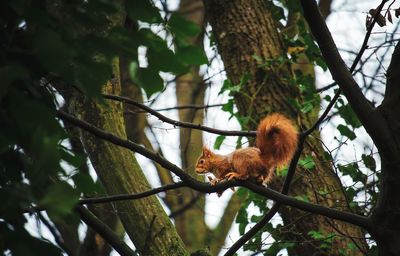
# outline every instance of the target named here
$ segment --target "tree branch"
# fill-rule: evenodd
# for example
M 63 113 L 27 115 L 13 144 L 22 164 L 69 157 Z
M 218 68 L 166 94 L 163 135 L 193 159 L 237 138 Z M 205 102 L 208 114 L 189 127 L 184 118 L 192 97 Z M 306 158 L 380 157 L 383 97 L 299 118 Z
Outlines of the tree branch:
M 204 126 L 199 124 L 195 124 L 187 122 L 182 122 L 171 119 L 161 114 L 149 107 L 145 105 L 135 101 L 129 98 L 115 95 L 103 94 L 104 98 L 118 101 L 136 106 L 153 115 L 160 119 L 160 120 L 173 125 L 176 126 L 201 130 L 221 135 L 232 136 L 255 136 L 257 132 L 251 131 L 231 131 L 221 130 L 209 127 Z
M 137 144 L 130 141 L 124 140 L 100 129 L 84 121 L 78 119 L 62 111 L 58 111 L 57 116 L 63 120 L 75 125 L 88 132 L 100 138 L 108 141 L 116 145 L 118 145 L 136 152 L 150 159 L 155 161 L 178 176 L 183 182 L 182 186 L 189 187 L 195 190 L 205 193 L 210 193 L 221 192 L 231 187 L 238 186 L 246 187 L 254 192 L 264 196 L 280 203 L 298 208 L 298 209 L 336 219 L 351 223 L 368 229 L 370 227 L 368 218 L 366 217 L 321 206 L 304 202 L 282 194 L 270 189 L 253 183 L 249 181 L 240 181 L 238 180 L 220 183 L 216 185 L 210 185 L 196 180 L 181 169 L 164 158 L 144 148 Z
M 370 106 L 369 102 L 362 93 L 359 87 L 346 66 L 338 51 L 330 33 L 320 13 L 315 0 L 301 0 L 305 19 L 306 19 L 313 34 L 320 48 L 329 69 L 334 79 L 343 91 L 351 106 L 374 141 L 379 149 L 389 152 L 393 149 L 393 145 L 389 145 L 388 141 L 383 138 L 387 130 L 387 126 L 382 116 Z M 370 27 L 359 54 L 353 64 L 355 67 L 362 53 L 367 47 L 366 43 L 371 32 L 375 19 L 374 20 Z M 378 8 L 376 13 L 380 12 L 384 4 L 388 0 L 383 0 Z
M 226 105 L 223 103 L 219 104 L 215 104 L 201 105 L 191 104 L 181 105 L 173 107 L 169 107 L 157 109 L 153 109 L 153 110 L 158 112 L 161 111 L 178 110 L 185 109 L 191 109 L 196 110 L 210 108 L 216 107 L 220 107 Z M 136 111 L 133 113 L 147 113 L 147 111 L 143 110 L 141 111 Z
M 166 191 L 178 188 L 183 187 L 186 185 L 182 183 L 173 183 L 171 184 L 165 185 L 157 188 L 151 189 L 151 190 L 139 193 L 131 194 L 127 194 L 108 196 L 92 198 L 87 198 L 81 199 L 79 200 L 79 204 L 92 204 L 103 203 L 119 201 L 124 200 L 131 200 L 138 199 L 157 194 L 161 192 L 166 192 Z
M 93 214 L 83 206 L 77 206 L 76 211 L 80 214 L 81 218 L 87 225 L 93 229 L 104 238 L 104 240 L 108 242 L 120 255 L 129 256 L 136 255 L 136 253 L 119 238 L 109 227 L 100 220 Z
M 369 219 L 363 216 L 347 212 L 345 212 L 306 202 L 295 199 L 263 186 L 258 185 L 250 181 L 240 181 L 238 180 L 220 183 L 216 185 L 212 185 L 195 180 L 195 182 L 191 184 L 184 182 L 175 183 L 140 193 L 128 195 L 122 195 L 103 197 L 98 201 L 93 198 L 80 200 L 80 203 L 84 204 L 95 203 L 102 203 L 115 201 L 119 200 L 138 199 L 153 195 L 162 191 L 165 191 L 181 187 L 188 187 L 204 193 L 214 193 L 226 190 L 226 189 L 237 186 L 243 186 L 258 194 L 262 195 L 279 203 L 294 207 L 307 212 L 318 214 L 331 218 L 351 223 L 368 229 L 369 225 Z

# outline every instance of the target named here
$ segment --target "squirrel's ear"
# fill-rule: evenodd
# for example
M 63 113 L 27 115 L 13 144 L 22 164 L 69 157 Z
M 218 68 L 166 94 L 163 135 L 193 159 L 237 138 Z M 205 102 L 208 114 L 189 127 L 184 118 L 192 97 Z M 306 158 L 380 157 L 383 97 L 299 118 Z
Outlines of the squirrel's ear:
M 203 156 L 206 157 L 210 157 L 212 152 L 206 147 L 203 147 Z

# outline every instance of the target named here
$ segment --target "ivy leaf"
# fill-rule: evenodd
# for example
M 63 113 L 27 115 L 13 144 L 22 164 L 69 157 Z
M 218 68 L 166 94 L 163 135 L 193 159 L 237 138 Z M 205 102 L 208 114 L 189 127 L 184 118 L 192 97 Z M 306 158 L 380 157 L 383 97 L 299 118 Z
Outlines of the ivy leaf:
M 293 197 L 296 198 L 298 200 L 305 202 L 310 202 L 310 201 L 307 195 L 300 195 Z
M 376 163 L 374 158 L 370 155 L 368 155 L 362 154 L 362 160 L 366 167 L 375 172 L 376 170 Z
M 314 230 L 312 230 L 308 232 L 308 235 L 314 239 L 319 240 L 323 239 L 325 237 L 321 232 Z
M 313 101 L 309 101 L 305 102 L 302 106 L 300 110 L 303 113 L 308 113 L 314 109 Z
M 282 254 L 278 254 L 282 249 L 286 249 L 294 246 L 296 244 L 294 243 L 285 242 L 283 243 L 279 241 L 280 242 L 275 242 L 265 251 L 263 255 L 266 256 L 275 256 L 280 255 Z
M 351 187 L 349 187 L 345 189 L 346 197 L 351 200 L 353 200 L 353 198 L 357 195 L 357 191 L 353 188 Z
M 354 128 L 358 128 L 362 125 L 357 116 L 352 109 L 349 104 L 344 104 L 343 106 L 339 107 L 339 113 L 341 117 L 345 120 L 347 124 L 349 124 Z
M 232 117 L 234 114 L 234 103 L 233 99 L 229 99 L 227 103 L 222 106 L 222 110 L 231 114 Z
M 304 168 L 310 170 L 314 169 L 315 165 L 315 163 L 312 157 L 311 156 L 307 156 L 304 158 L 299 160 L 299 164 Z
M 354 140 L 356 137 L 355 133 L 348 128 L 348 127 L 341 124 L 337 126 L 337 128 L 341 134 L 341 135 L 345 136 L 351 140 Z
M 354 164 L 344 165 L 346 166 L 338 165 L 338 169 L 345 175 L 349 175 L 355 182 L 360 182 L 364 183 L 366 179 L 367 176 L 360 171 L 358 167 L 357 163 L 352 163 Z
M 214 144 L 214 149 L 220 149 L 221 145 L 225 139 L 227 137 L 223 135 L 219 135 L 216 139 L 215 143 Z

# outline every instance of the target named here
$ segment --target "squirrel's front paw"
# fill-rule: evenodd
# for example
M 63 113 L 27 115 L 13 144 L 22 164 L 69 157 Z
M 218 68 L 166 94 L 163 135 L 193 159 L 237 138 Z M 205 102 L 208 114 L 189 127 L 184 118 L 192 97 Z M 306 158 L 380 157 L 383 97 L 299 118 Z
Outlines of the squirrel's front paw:
M 211 176 L 207 176 L 207 178 L 208 178 L 211 185 L 213 186 L 219 183 L 220 181 L 220 179 L 215 178 L 214 180 Z

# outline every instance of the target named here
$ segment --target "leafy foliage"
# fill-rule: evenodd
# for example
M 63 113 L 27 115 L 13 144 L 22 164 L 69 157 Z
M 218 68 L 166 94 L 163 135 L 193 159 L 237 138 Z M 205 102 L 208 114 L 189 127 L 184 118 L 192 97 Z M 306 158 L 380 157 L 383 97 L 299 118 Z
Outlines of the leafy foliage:
M 66 1 L 51 0 L 45 1 L 3 1 L 0 5 L 0 41 L 2 48 L 0 55 L 0 73 L 2 80 L 0 92 L 0 197 L 3 203 L 0 207 L 0 224 L 3 241 L 1 245 L 2 252 L 8 251 L 16 255 L 61 255 L 61 250 L 44 239 L 32 237 L 25 229 L 26 219 L 24 213 L 32 206 L 45 207 L 50 217 L 55 220 L 72 216 L 74 206 L 82 193 L 89 194 L 102 191 L 88 174 L 81 173 L 77 170 L 85 163 L 85 157 L 71 151 L 63 125 L 56 118 L 56 110 L 61 107 L 59 97 L 54 88 L 64 86 L 66 90 L 74 87 L 88 96 L 100 99 L 101 87 L 112 78 L 112 62 L 115 57 L 121 55 L 131 59 L 130 71 L 133 81 L 145 91 L 149 97 L 163 89 L 164 83 L 160 75 L 160 71 L 178 74 L 186 72 L 191 66 L 207 63 L 203 50 L 197 47 L 189 46 L 188 39 L 201 31 L 196 25 L 175 14 L 163 19 L 160 11 L 150 0 L 126 1 L 126 7 L 115 1 L 82 0 Z M 176 43 L 176 48 L 169 46 L 165 40 L 148 28 L 153 25 L 162 26 L 173 38 Z M 147 66 L 139 65 L 137 54 L 139 45 L 146 47 Z M 125 8 L 130 26 L 125 26 L 120 11 Z

